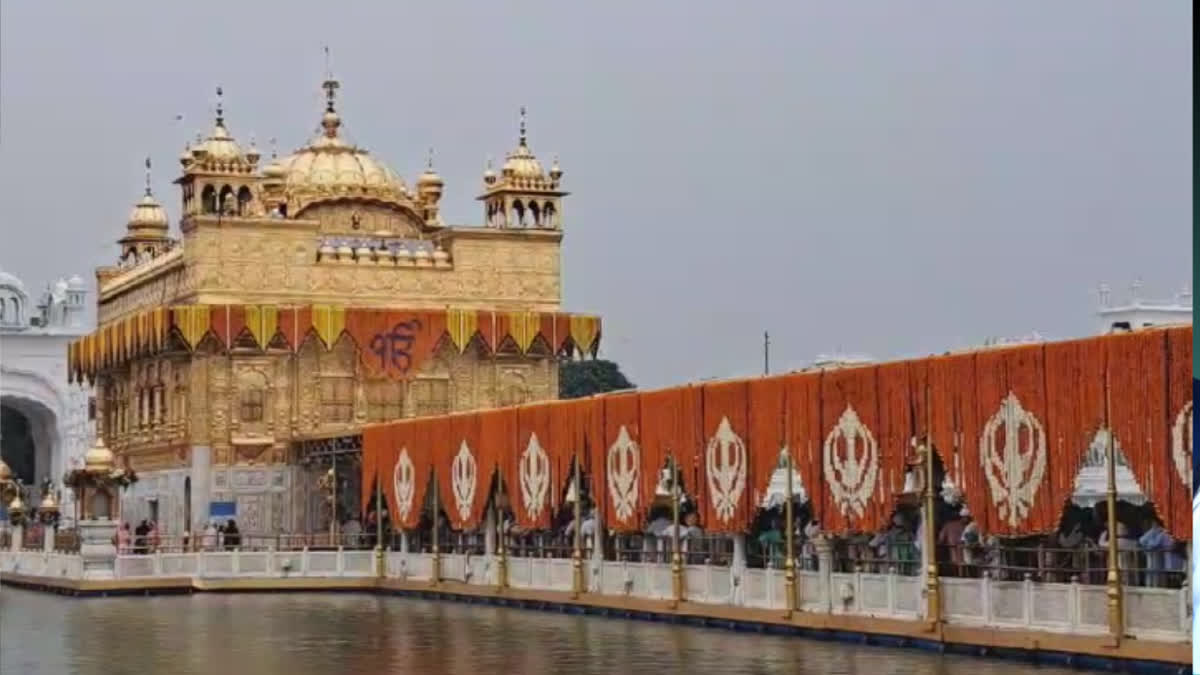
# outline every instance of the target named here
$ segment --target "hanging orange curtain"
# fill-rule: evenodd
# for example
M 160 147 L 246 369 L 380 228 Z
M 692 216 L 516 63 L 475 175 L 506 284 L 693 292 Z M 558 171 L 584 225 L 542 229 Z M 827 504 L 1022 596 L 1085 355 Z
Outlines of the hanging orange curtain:
M 915 406 L 913 380 L 914 362 L 900 361 L 880 365 L 877 372 L 879 417 L 877 439 L 880 461 L 880 479 L 875 493 L 873 513 L 875 519 L 872 529 L 882 529 L 887 527 L 896 504 L 896 497 L 902 492 L 909 458 L 913 456 L 912 441 L 916 434 L 915 420 L 918 410 Z
M 1048 488 L 1056 462 L 1047 431 L 1044 348 L 1041 344 L 1009 348 L 986 350 L 976 354 L 977 407 L 981 432 L 976 443 L 965 442 L 963 458 L 966 473 L 976 473 L 987 498 L 975 516 L 984 532 L 998 535 L 1013 535 L 1056 531 L 1061 515 L 1061 504 L 1055 504 Z
M 978 464 L 979 420 L 976 381 L 976 357 L 975 352 L 955 355 L 934 357 L 926 360 L 925 374 L 929 384 L 929 416 L 932 427 L 931 433 L 936 451 L 942 462 L 947 476 L 962 493 L 965 503 L 973 513 L 983 513 L 988 500 L 988 492 Z M 973 462 L 968 468 L 967 453 L 969 448 L 974 448 L 970 455 Z M 925 401 L 923 392 L 919 400 Z
M 705 384 L 702 388 L 703 398 L 703 434 L 700 442 L 694 446 L 702 480 L 697 490 L 703 520 L 708 531 L 715 533 L 740 533 L 747 530 L 756 511 L 749 479 L 753 475 L 751 454 L 749 450 L 750 437 L 748 384 L 745 380 Z
M 782 449 L 787 445 L 785 425 L 786 399 L 786 378 L 781 376 L 756 379 L 749 382 L 747 388 L 748 410 L 748 444 L 750 459 L 747 485 L 752 507 L 756 509 L 762 502 L 781 456 Z M 794 483 L 793 490 L 797 494 L 802 486 Z
M 879 519 L 874 510 L 881 508 L 878 497 L 880 481 L 885 480 L 880 459 L 877 366 L 840 369 L 825 372 L 822 381 L 821 404 L 823 428 L 822 452 L 822 474 L 825 484 L 823 511 L 826 531 L 836 532 L 871 530 Z
M 426 495 L 431 483 L 434 460 L 436 427 L 445 424 L 444 418 L 424 418 L 406 421 L 397 426 L 392 436 L 391 469 L 391 483 L 394 489 L 404 491 L 396 494 L 399 500 L 396 506 L 403 528 L 410 529 L 418 527 L 425 511 Z M 412 479 L 407 479 L 411 471 Z
M 363 517 L 374 505 L 374 483 L 381 478 L 378 469 L 379 463 L 379 456 L 387 452 L 387 446 L 390 435 L 390 428 L 385 425 L 368 425 L 363 429 L 362 438 L 362 472 L 360 488 L 360 501 Z
M 824 439 L 821 402 L 822 372 L 789 374 L 783 377 L 784 383 L 785 407 L 784 431 L 787 447 L 792 455 L 795 469 L 800 475 L 815 517 L 819 522 L 824 520 L 824 503 L 826 487 L 822 469 L 822 444 Z
M 1053 458 L 1053 470 L 1047 474 L 1047 492 L 1045 496 L 1058 519 L 1075 492 L 1075 483 L 1087 453 L 1098 433 L 1105 425 L 1105 349 L 1102 339 L 1091 338 L 1066 342 L 1045 344 L 1045 377 L 1047 408 L 1046 426 L 1049 455 Z
M 472 530 L 479 525 L 487 499 L 487 494 L 496 465 L 497 454 L 512 445 L 513 431 L 507 433 L 508 443 L 504 443 L 505 434 L 500 433 L 496 424 L 497 416 L 514 418 L 508 429 L 515 429 L 515 415 L 513 409 L 499 409 L 476 413 L 463 413 L 447 416 L 432 418 L 435 460 L 440 499 L 451 526 L 458 530 Z
M 1168 531 L 1177 539 L 1192 539 L 1191 520 L 1193 453 L 1192 427 L 1194 414 L 1192 408 L 1193 397 L 1192 366 L 1193 335 L 1191 326 L 1167 329 L 1168 369 L 1168 420 L 1170 424 L 1169 441 L 1171 464 L 1176 471 L 1171 481 L 1169 508 L 1165 508 Z
M 565 415 L 569 410 L 557 411 L 553 402 L 516 407 L 516 431 L 509 445 L 500 455 L 513 497 L 511 502 L 517 524 L 523 529 L 549 529 L 559 504 L 560 491 L 570 469 L 571 447 L 564 447 L 570 440 L 556 437 L 553 423 L 556 415 Z
M 689 432 L 689 424 L 683 419 L 688 407 L 685 400 L 690 387 L 683 386 L 637 394 L 640 420 L 640 443 L 642 455 L 642 469 L 639 473 L 642 495 L 654 496 L 664 469 L 668 466 L 670 458 L 674 456 L 685 479 L 684 489 L 690 494 L 696 495 L 697 485 L 685 481 L 690 472 L 690 454 L 684 447 L 696 443 L 696 435 Z
M 572 442 L 582 453 L 584 471 L 588 473 L 590 494 L 598 516 L 605 517 L 608 500 L 605 467 L 607 448 L 605 441 L 604 398 L 595 396 L 569 401 L 569 407 L 573 410 L 572 419 L 558 422 L 572 433 Z
M 646 464 L 640 444 L 640 427 L 639 394 L 630 393 L 606 396 L 600 399 L 603 403 L 605 449 L 603 462 L 599 462 L 604 468 L 605 526 L 613 530 L 627 532 L 640 530 L 644 522 L 649 498 L 653 493 L 643 494 L 642 481 Z
M 1168 369 L 1166 332 L 1160 329 L 1108 336 L 1109 408 L 1115 443 L 1124 452 L 1136 481 L 1144 494 L 1152 501 L 1158 515 L 1166 521 L 1170 505 L 1170 484 L 1178 479 L 1170 458 L 1169 431 L 1172 421 L 1168 406 Z

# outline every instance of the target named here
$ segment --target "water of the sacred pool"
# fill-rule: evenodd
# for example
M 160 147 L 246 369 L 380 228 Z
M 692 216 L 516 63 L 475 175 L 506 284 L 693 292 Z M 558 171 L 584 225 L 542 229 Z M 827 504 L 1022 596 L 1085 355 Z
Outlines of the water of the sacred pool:
M 726 675 L 747 673 L 874 675 L 1016 675 L 1030 672 L 1030 665 L 968 657 L 655 623 L 369 595 L 317 594 L 201 594 L 182 596 L 70 599 L 6 587 L 0 595 L 0 672 L 9 675 L 96 675 L 118 673 L 189 675 L 230 675 L 238 673 L 302 675 L 348 674 L 497 675 L 675 673 Z M 1082 671 L 1038 668 L 1039 675 L 1078 675 Z

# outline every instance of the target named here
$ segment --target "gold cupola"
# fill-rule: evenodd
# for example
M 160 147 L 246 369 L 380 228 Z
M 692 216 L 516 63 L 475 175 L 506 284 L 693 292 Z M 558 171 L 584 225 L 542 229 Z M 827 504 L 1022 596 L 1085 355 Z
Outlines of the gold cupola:
M 417 191 L 419 199 L 424 209 L 425 220 L 427 224 L 440 225 L 440 217 L 438 213 L 438 204 L 443 193 L 444 181 L 436 172 L 433 165 L 433 149 L 430 147 L 425 171 L 417 179 Z
M 530 147 L 528 141 L 525 107 L 521 107 L 518 144 L 514 150 L 508 153 L 498 175 L 492 170 L 490 161 L 483 177 L 484 192 L 477 198 L 485 203 L 485 222 L 489 227 L 506 228 L 561 229 L 561 199 L 568 194 L 560 189 L 559 183 L 563 172 L 556 160 L 548 174 Z
M 168 236 L 169 222 L 166 211 L 153 196 L 151 185 L 151 161 L 148 156 L 145 160 L 145 191 L 143 197 L 136 203 L 131 211 L 126 228 L 126 234 L 118 242 L 121 247 L 121 262 L 154 257 L 166 251 L 171 243 Z
M 335 94 L 340 87 L 339 81 L 329 78 L 323 84 L 326 94 L 326 106 L 320 122 L 321 131 L 305 146 L 277 162 L 281 166 L 287 214 L 298 218 L 306 208 L 319 203 L 353 201 L 372 203 L 398 208 L 419 217 L 422 210 L 401 177 L 384 163 L 371 156 L 367 150 L 347 142 L 342 133 L 343 121 L 336 108 Z
M 183 173 L 175 182 L 182 187 L 185 218 L 194 215 L 251 216 L 260 214 L 258 163 L 259 154 L 255 148 L 245 151 L 229 131 L 224 114 L 222 87 L 218 87 L 214 125 L 207 137 L 201 136 L 186 149 L 180 160 Z

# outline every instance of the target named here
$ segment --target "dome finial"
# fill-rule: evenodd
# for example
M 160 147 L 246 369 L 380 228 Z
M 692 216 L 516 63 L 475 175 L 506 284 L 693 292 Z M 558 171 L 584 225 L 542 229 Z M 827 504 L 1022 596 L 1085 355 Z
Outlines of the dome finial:
M 330 52 L 328 46 L 324 46 L 324 50 L 326 70 L 325 77 L 322 87 L 325 91 L 327 101 L 326 112 L 335 112 L 335 91 L 340 87 L 339 83 L 333 76 L 330 65 Z
M 525 146 L 527 143 L 526 120 L 526 109 L 523 104 L 520 108 L 519 137 L 519 146 Z
M 221 86 L 217 86 L 216 91 L 217 98 L 216 109 L 216 126 L 224 126 L 223 109 L 223 90 Z
M 431 145 L 428 149 L 427 162 L 427 170 L 432 172 L 434 164 L 434 149 Z
M 148 155 L 145 159 L 145 194 L 148 198 L 152 196 L 151 179 L 151 159 Z
M 277 142 L 276 138 L 273 137 L 269 139 L 269 143 L 271 150 L 271 159 L 273 160 L 277 158 L 277 154 L 276 149 Z

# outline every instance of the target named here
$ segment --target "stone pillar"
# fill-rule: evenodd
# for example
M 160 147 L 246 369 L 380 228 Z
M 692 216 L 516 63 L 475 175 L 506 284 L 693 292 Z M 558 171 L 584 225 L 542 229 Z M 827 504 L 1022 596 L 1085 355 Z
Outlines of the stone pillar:
M 56 527 L 46 524 L 43 529 L 43 552 L 48 553 L 52 553 L 54 550 Z
M 493 506 L 489 506 L 485 518 L 485 555 L 490 556 L 495 555 L 496 529 L 496 512 Z
M 191 515 L 192 523 L 188 524 L 192 532 L 203 532 L 208 522 L 212 489 L 212 457 L 211 446 L 192 446 L 190 475 L 191 479 Z
M 83 578 L 88 579 L 111 579 L 115 577 L 115 564 L 117 553 L 113 540 L 117 529 L 117 522 L 109 519 L 96 519 L 79 521 L 79 528 L 81 537 L 80 554 L 83 564 Z
M 12 525 L 11 530 L 10 550 L 13 552 L 17 552 L 21 551 L 23 545 L 24 527 L 21 525 Z
M 747 564 L 746 551 L 746 538 L 744 533 L 732 534 L 733 548 L 733 556 L 730 570 L 731 580 L 731 600 L 733 605 L 739 605 L 743 604 L 744 592 L 743 583 Z
M 833 542 L 822 533 L 814 539 L 814 546 L 816 550 L 818 561 L 818 572 L 821 582 L 821 591 L 826 613 L 832 613 L 833 605 L 833 587 L 832 580 L 833 558 Z

